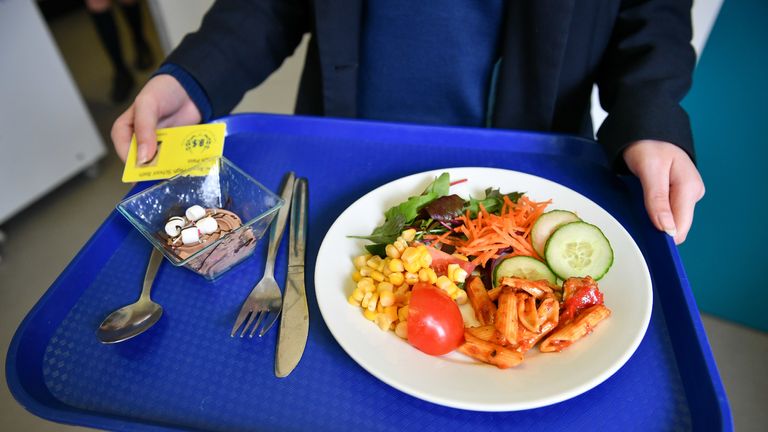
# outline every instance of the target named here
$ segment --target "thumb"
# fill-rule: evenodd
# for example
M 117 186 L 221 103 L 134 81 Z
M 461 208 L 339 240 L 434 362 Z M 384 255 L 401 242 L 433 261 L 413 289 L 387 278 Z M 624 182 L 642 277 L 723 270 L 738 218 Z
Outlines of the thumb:
M 670 187 L 669 168 L 665 169 L 651 169 L 643 170 L 637 174 L 643 188 L 645 206 L 652 222 L 659 230 L 663 231 L 673 238 L 677 233 L 677 229 L 670 204 Z
M 158 120 L 158 114 L 157 107 L 153 100 L 141 99 L 137 98 L 135 106 L 135 114 L 134 121 L 137 146 L 137 163 L 143 164 L 151 160 L 154 156 L 157 149 L 156 135 L 156 131 Z

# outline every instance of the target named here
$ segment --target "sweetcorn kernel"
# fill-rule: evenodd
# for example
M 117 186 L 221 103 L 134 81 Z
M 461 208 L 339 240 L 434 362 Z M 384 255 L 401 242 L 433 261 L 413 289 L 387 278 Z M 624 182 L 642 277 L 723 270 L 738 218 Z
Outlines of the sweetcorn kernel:
M 400 272 L 404 271 L 404 268 L 402 260 L 398 258 L 395 258 L 390 261 L 388 265 L 389 269 L 393 272 Z
M 441 288 L 451 299 L 455 300 L 460 291 L 462 291 L 458 286 L 451 282 L 448 284 L 444 284 L 444 288 Z
M 423 267 L 430 267 L 432 263 L 432 257 L 428 250 L 426 246 L 420 245 L 417 249 L 419 256 L 419 264 Z
M 375 290 L 375 286 L 374 281 L 372 278 L 368 277 L 363 277 L 357 284 L 357 288 L 359 288 L 365 292 L 372 292 Z
M 394 247 L 402 254 L 402 253 L 408 246 L 408 242 L 401 237 L 398 237 L 394 243 L 393 244 Z
M 384 264 L 382 270 L 379 270 L 386 276 L 387 276 L 392 273 L 392 271 L 389 266 L 391 259 L 392 258 L 387 257 L 383 262 Z
M 401 233 L 401 237 L 407 242 L 410 242 L 414 240 L 416 234 L 416 230 L 412 228 L 406 230 Z
M 462 305 L 464 304 L 469 300 L 465 291 L 461 289 L 458 289 L 454 299 L 457 304 Z
M 435 284 L 438 278 L 438 277 L 434 269 L 430 268 L 426 268 L 428 269 L 425 269 L 428 276 L 428 282 L 432 284 Z
M 383 291 L 379 293 L 379 303 L 384 307 L 391 307 L 395 302 L 395 297 L 394 293 L 390 290 L 391 291 Z
M 355 257 L 353 260 L 354 265 L 358 270 L 366 266 L 366 264 L 367 260 L 372 256 L 369 254 L 366 254 Z
M 364 298 L 365 294 L 363 290 L 359 288 L 355 288 L 353 291 L 351 296 L 357 301 L 360 302 Z
M 408 317 L 408 313 L 409 309 L 407 305 L 402 307 L 398 308 L 397 312 L 397 316 L 399 321 L 406 321 Z
M 370 276 L 373 280 L 377 282 L 381 282 L 384 281 L 385 277 L 383 273 L 377 270 L 373 270 Z
M 453 253 L 452 256 L 461 260 L 468 262 L 470 260 L 465 255 L 458 253 Z
M 411 273 L 417 274 L 422 267 L 419 261 L 415 262 L 417 263 L 404 263 L 405 271 Z
M 377 312 L 371 311 L 368 309 L 364 309 L 363 312 L 364 317 L 369 320 L 374 321 L 376 317 L 378 314 Z
M 352 280 L 355 282 L 359 282 L 362 278 L 363 277 L 358 270 L 355 270 L 352 274 Z
M 446 271 L 448 276 L 451 281 L 458 283 L 463 283 L 466 279 L 468 273 L 457 264 L 449 264 Z
M 373 293 L 371 292 L 367 292 L 364 296 L 360 303 L 360 306 L 363 308 L 367 308 L 369 304 L 371 297 L 372 299 Z
M 397 336 L 403 339 L 407 339 L 407 322 L 405 321 L 401 321 L 397 323 L 397 324 L 394 331 Z
M 468 275 L 465 269 L 459 268 L 454 272 L 454 276 L 453 278 L 454 282 L 459 283 L 463 283 L 465 282 Z
M 397 314 L 398 309 L 397 306 L 391 305 L 392 306 L 388 306 L 384 307 L 384 313 L 385 313 L 391 318 L 392 322 L 394 322 L 398 320 L 398 312 Z
M 367 260 L 366 261 L 367 266 L 368 266 L 373 269 L 378 269 L 379 263 L 380 265 L 382 261 L 381 257 L 377 255 L 373 255 Z
M 410 272 L 406 272 L 404 276 L 405 281 L 408 285 L 412 285 L 416 284 L 419 280 L 418 274 Z
M 448 277 L 443 275 L 444 276 L 439 276 L 436 282 L 436 286 L 442 290 L 448 292 L 451 287 L 453 283 Z
M 400 258 L 404 264 L 412 264 L 417 262 L 420 258 L 421 254 L 416 247 L 409 246 L 402 252 Z
M 393 272 L 388 276 L 389 282 L 393 284 L 394 286 L 398 286 L 403 284 L 405 280 L 403 273 L 399 272 Z
M 410 298 L 409 298 L 408 294 L 410 291 L 410 285 L 404 284 L 395 289 L 394 293 L 395 297 L 395 303 L 401 306 L 408 304 Z
M 419 270 L 418 275 L 420 281 L 423 282 L 429 282 L 429 274 L 428 269 L 424 268 L 423 268 Z
M 377 308 L 379 298 L 379 294 L 377 293 L 372 293 L 372 294 L 368 301 L 366 306 L 369 311 L 376 311 L 376 306 Z
M 400 252 L 394 244 L 387 244 L 385 248 L 386 255 L 391 258 L 399 258 L 400 256 Z
M 383 313 L 380 313 L 376 315 L 375 320 L 376 325 L 383 331 L 384 331 L 388 330 L 393 321 L 387 314 Z

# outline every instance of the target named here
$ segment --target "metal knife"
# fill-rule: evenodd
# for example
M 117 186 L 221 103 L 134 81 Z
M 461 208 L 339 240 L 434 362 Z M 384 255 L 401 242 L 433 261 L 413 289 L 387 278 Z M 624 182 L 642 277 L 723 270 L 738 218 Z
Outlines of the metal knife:
M 287 281 L 283 299 L 282 314 L 276 352 L 275 373 L 276 377 L 284 377 L 291 373 L 301 358 L 307 341 L 309 326 L 309 317 L 305 286 L 305 272 L 304 268 L 305 260 L 307 221 L 307 179 L 300 178 L 295 181 L 291 207 L 291 218 L 289 238 Z

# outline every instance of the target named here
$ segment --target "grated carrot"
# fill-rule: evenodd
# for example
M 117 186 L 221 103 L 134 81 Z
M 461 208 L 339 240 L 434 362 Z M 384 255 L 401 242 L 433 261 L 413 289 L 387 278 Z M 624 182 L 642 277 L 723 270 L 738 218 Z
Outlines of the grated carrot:
M 533 248 L 530 239 L 530 234 L 533 224 L 552 201 L 535 202 L 524 195 L 518 199 L 517 203 L 512 202 L 506 195 L 499 215 L 490 213 L 481 205 L 477 215 L 473 220 L 468 212 L 458 218 L 462 223 L 451 231 L 439 236 L 431 236 L 436 242 L 454 246 L 458 252 L 466 256 L 474 257 L 471 264 L 485 266 L 489 261 L 501 256 L 501 250 L 512 249 L 511 255 L 525 255 L 540 258 Z

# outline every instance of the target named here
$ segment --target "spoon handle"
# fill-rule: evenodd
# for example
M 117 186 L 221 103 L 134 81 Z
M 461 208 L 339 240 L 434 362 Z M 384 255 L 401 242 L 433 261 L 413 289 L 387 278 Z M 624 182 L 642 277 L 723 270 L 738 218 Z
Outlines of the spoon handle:
M 141 299 L 145 298 L 148 300 L 150 297 L 150 291 L 154 280 L 163 258 L 162 252 L 153 247 L 152 251 L 147 268 L 144 280 L 143 287 L 141 294 Z

